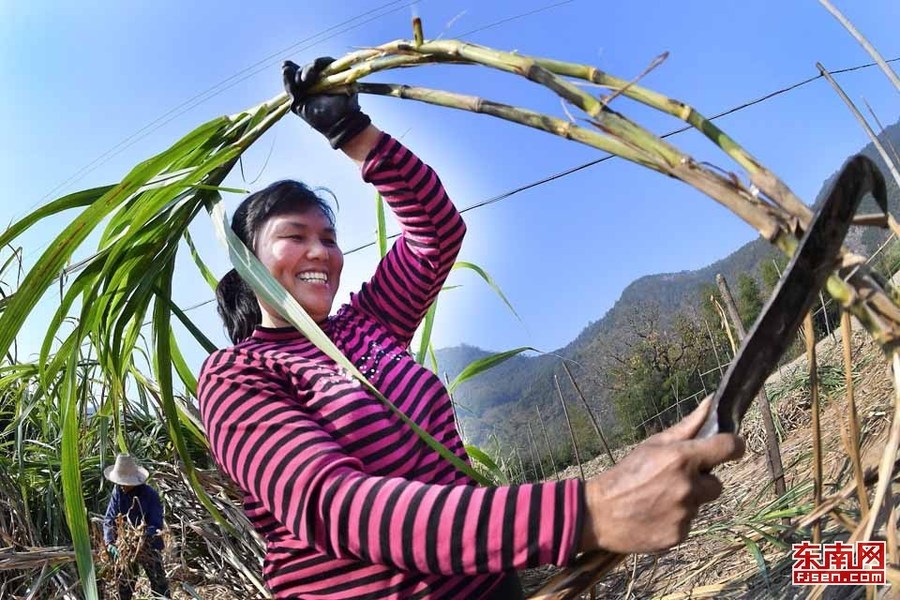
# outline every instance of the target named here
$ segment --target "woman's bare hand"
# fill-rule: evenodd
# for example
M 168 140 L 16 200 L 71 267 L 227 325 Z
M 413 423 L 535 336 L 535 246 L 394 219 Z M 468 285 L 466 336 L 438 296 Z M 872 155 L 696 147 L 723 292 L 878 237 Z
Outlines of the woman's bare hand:
M 718 497 L 722 490 L 721 482 L 709 471 L 718 464 L 740 458 L 744 452 L 744 442 L 734 434 L 719 434 L 703 440 L 692 439 L 704 422 L 710 403 L 708 398 L 678 424 L 647 439 L 613 468 L 585 482 L 586 512 L 580 550 L 604 549 L 618 553 L 650 552 L 668 549 L 684 540 L 701 505 Z

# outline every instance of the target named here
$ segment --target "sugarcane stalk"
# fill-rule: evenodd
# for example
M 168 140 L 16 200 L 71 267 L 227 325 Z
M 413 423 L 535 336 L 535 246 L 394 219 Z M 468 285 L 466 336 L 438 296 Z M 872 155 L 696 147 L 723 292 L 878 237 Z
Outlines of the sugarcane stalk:
M 816 343 L 812 314 L 808 312 L 804 320 L 804 327 L 806 343 L 811 403 L 811 419 L 813 458 L 813 496 L 814 508 L 819 507 L 822 503 L 823 474 L 821 433 L 819 417 L 819 398 L 817 372 L 816 351 L 815 347 Z M 817 521 L 813 524 L 812 539 L 815 544 L 821 543 L 822 534 L 821 523 Z
M 712 140 L 748 172 L 751 182 L 783 211 L 773 224 L 772 208 L 749 194 L 743 194 L 739 202 L 724 202 L 721 194 L 736 186 L 734 182 L 713 184 L 704 176 L 690 173 L 690 159 L 628 121 L 604 113 L 602 104 L 567 84 L 546 75 L 556 72 L 602 82 L 600 72 L 589 67 L 504 53 L 452 40 L 429 41 L 417 46 L 408 41 L 398 40 L 375 48 L 358 51 L 333 64 L 330 73 L 314 91 L 322 91 L 351 84 L 360 78 L 380 70 L 432 62 L 460 63 L 475 62 L 528 77 L 549 87 L 586 112 L 599 118 L 598 124 L 606 131 L 623 136 L 625 143 L 639 147 L 645 159 L 635 162 L 653 168 L 647 161 L 656 164 L 656 169 L 681 179 L 725 204 L 786 254 L 791 254 L 796 244 L 797 229 L 809 221 L 811 212 L 788 187 L 732 140 L 691 107 L 621 79 L 610 79 L 607 83 L 624 88 L 622 94 L 683 119 Z M 834 276 L 829 280 L 827 290 L 851 309 L 857 317 L 884 348 L 897 343 L 898 331 L 890 325 L 900 320 L 900 310 L 888 299 L 867 270 L 852 274 L 851 287 Z M 868 300 L 860 307 L 855 292 L 862 292 Z M 737 203 L 753 205 L 762 211 L 751 211 Z M 848 255 L 845 265 L 853 262 L 856 257 Z
M 617 464 L 601 428 L 588 404 L 586 399 L 566 363 L 563 360 L 562 365 L 585 408 L 597 434 L 612 465 Z
M 860 508 L 860 520 L 865 520 L 869 510 L 868 500 L 860 454 L 860 430 L 854 390 L 851 349 L 852 325 L 849 313 L 845 311 L 841 314 L 842 350 L 845 372 L 845 385 L 848 403 L 847 411 L 848 425 L 847 451 L 850 458 L 857 487 L 857 496 Z
M 628 85 L 621 94 L 641 100 L 665 112 L 679 116 L 712 140 L 748 172 L 750 180 L 773 204 L 769 204 L 744 188 L 736 179 L 725 178 L 704 168 L 645 130 L 605 108 L 603 104 L 556 76 L 553 71 L 565 72 L 563 67 L 549 62 L 483 48 L 453 40 L 427 41 L 418 46 L 409 41 L 399 40 L 374 48 L 361 50 L 333 63 L 320 84 L 312 92 L 330 91 L 350 85 L 362 77 L 381 70 L 432 62 L 481 64 L 527 77 L 546 86 L 597 119 L 594 123 L 604 131 L 618 137 L 631 151 L 613 153 L 686 182 L 720 202 L 758 230 L 767 239 L 787 255 L 792 254 L 802 227 L 811 217 L 811 212 L 788 187 L 706 119 L 691 108 L 661 95 L 653 95 L 637 84 Z M 848 281 L 833 275 L 826 284 L 828 292 L 856 316 L 887 354 L 900 340 L 900 309 L 888 296 L 858 257 L 844 250 L 841 259 Z M 423 93 L 416 97 L 406 89 L 404 97 L 433 102 L 438 97 L 431 93 Z M 466 104 L 444 102 L 445 96 L 439 99 L 444 105 L 467 110 Z M 581 137 L 586 137 L 570 125 L 553 133 L 572 131 Z M 612 82 L 624 88 L 628 82 L 619 80 Z

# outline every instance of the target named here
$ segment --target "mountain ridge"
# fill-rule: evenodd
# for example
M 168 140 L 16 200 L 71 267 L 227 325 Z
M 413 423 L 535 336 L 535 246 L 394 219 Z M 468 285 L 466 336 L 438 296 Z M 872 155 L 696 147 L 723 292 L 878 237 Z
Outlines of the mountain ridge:
M 567 377 L 558 366 L 563 358 L 568 360 L 573 372 L 593 411 L 606 426 L 615 423 L 616 418 L 605 381 L 608 376 L 603 360 L 622 348 L 624 332 L 629 314 L 650 302 L 658 308 L 661 324 L 666 325 L 679 311 L 697 306 L 697 293 L 702 285 L 714 282 L 717 273 L 734 282 L 741 273 L 756 273 L 763 262 L 780 255 L 779 251 L 761 237 L 743 245 L 726 256 L 700 269 L 647 275 L 637 278 L 624 288 L 616 302 L 599 319 L 590 321 L 574 339 L 562 347 L 546 354 L 531 356 L 519 355 L 459 386 L 454 397 L 460 408 L 460 417 L 468 443 L 484 446 L 492 433 L 499 429 L 510 435 L 522 435 L 509 425 L 513 422 L 529 423 L 537 419 L 537 409 L 548 426 L 561 432 L 563 415 L 559 403 L 556 375 L 560 386 L 568 386 Z M 471 361 L 487 356 L 492 353 L 468 344 L 436 350 L 439 368 L 452 379 Z M 887 232 L 874 228 L 852 227 L 845 244 L 855 252 L 869 255 L 887 236 Z M 900 206 L 900 193 L 873 144 L 869 143 L 859 151 L 875 160 L 885 175 L 888 188 L 889 210 L 894 214 Z M 886 128 L 879 137 L 890 146 L 900 149 L 900 122 Z M 837 168 L 823 183 L 814 201 L 815 206 L 821 201 L 839 171 Z M 859 212 L 876 212 L 877 208 L 868 197 Z M 575 402 L 574 390 L 568 388 L 567 402 Z

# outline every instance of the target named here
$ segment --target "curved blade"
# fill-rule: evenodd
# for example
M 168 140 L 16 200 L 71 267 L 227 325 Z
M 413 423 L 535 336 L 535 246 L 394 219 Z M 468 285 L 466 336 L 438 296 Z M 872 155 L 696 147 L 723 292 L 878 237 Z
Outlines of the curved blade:
M 717 432 L 735 432 L 739 430 L 742 419 L 770 373 L 775 367 L 833 269 L 852 219 L 863 196 L 870 191 L 880 201 L 887 201 L 883 177 L 873 161 L 862 155 L 857 155 L 846 162 L 825 200 L 818 209 L 770 299 L 742 344 L 737 355 L 716 390 L 710 415 L 697 437 L 706 437 Z

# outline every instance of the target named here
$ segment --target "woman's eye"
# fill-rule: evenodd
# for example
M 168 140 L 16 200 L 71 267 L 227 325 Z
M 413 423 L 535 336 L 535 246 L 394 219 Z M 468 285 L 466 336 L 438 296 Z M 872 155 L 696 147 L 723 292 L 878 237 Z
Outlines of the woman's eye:
M 327 246 L 332 247 L 333 247 L 337 246 L 337 243 L 336 239 L 333 239 L 327 238 L 322 240 L 322 243 Z

